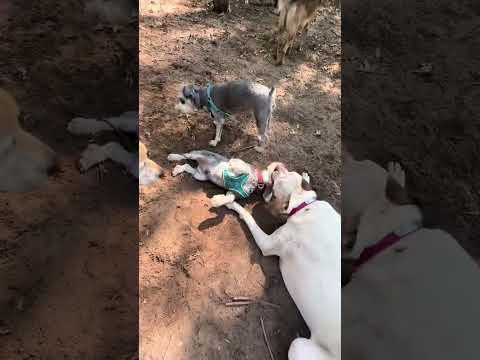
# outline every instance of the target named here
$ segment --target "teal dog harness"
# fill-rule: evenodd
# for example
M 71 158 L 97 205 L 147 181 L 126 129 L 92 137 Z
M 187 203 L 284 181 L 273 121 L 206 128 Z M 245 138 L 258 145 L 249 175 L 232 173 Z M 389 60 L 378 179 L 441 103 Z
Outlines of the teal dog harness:
M 235 193 L 237 195 L 242 198 L 246 198 L 250 195 L 245 191 L 245 185 L 249 177 L 249 174 L 242 174 L 237 176 L 233 176 L 228 169 L 224 169 L 223 174 L 224 187 L 228 190 Z
M 222 114 L 224 118 L 227 118 L 231 116 L 230 114 L 220 109 L 213 101 L 211 97 L 211 87 L 210 83 L 208 83 L 207 88 L 207 107 L 208 111 L 212 114 L 212 116 L 216 113 Z

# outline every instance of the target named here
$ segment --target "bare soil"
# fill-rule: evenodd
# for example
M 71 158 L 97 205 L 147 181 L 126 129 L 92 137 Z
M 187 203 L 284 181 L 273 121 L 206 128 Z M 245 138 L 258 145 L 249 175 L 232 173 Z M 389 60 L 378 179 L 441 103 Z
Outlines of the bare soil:
M 105 164 L 106 172 L 100 182 L 95 171 L 80 175 L 75 164 L 80 153 L 90 140 L 101 142 L 106 139 L 75 138 L 67 133 L 66 126 L 73 116 L 97 117 L 116 114 L 136 108 L 138 99 L 135 71 L 138 65 L 136 61 L 137 33 L 136 25 L 123 24 L 114 32 L 112 27 L 84 14 L 82 1 L 59 1 L 41 0 L 33 3 L 29 1 L 3 1 L 0 7 L 0 86 L 5 87 L 17 98 L 22 110 L 22 125 L 57 151 L 60 157 L 62 172 L 44 188 L 25 194 L 0 194 L 0 359 L 117 359 L 137 350 L 136 332 L 138 315 L 138 274 L 137 270 L 138 202 L 137 182 L 112 164 Z
M 210 197 L 223 191 L 211 184 L 198 182 L 186 175 L 174 178 L 170 176 L 172 165 L 166 161 L 167 153 L 209 148 L 208 141 L 214 137 L 214 127 L 207 113 L 197 113 L 187 117 L 174 109 L 182 84 L 194 83 L 200 85 L 238 79 L 249 79 L 277 88 L 277 109 L 274 114 L 269 146 L 263 155 L 245 147 L 255 144 L 256 134 L 254 120 L 250 114 L 240 115 L 236 120 L 226 124 L 222 141 L 214 151 L 227 155 L 232 154 L 258 166 L 265 166 L 272 161 L 282 161 L 293 170 L 309 172 L 320 197 L 340 208 L 341 167 L 340 152 L 340 15 L 338 9 L 328 6 L 320 9 L 303 50 L 292 52 L 283 67 L 274 67 L 272 56 L 274 46 L 266 36 L 278 19 L 268 7 L 248 6 L 242 1 L 232 1 L 232 13 L 225 15 L 214 14 L 207 6 L 206 1 L 142 1 L 140 5 L 140 137 L 149 148 L 152 159 L 158 162 L 167 170 L 167 174 L 156 186 L 140 189 L 140 358 L 145 360 L 168 359 L 252 359 L 269 358 L 260 323 L 262 317 L 276 359 L 286 359 L 289 344 L 297 335 L 308 336 L 308 330 L 284 286 L 276 258 L 262 257 L 252 238 L 236 216 L 224 208 L 213 211 L 210 206 Z M 258 196 L 253 196 L 245 203 L 266 232 L 271 232 L 280 225 L 264 208 Z M 253 305 L 231 308 L 223 305 L 235 296 L 249 296 L 256 300 Z
M 406 168 L 408 190 L 425 206 L 426 226 L 444 229 L 453 235 L 472 256 L 480 260 L 480 224 L 477 220 L 480 214 L 480 172 L 477 165 L 479 157 L 480 123 L 478 119 L 480 100 L 480 59 L 477 54 L 480 47 L 479 26 L 480 8 L 476 2 L 422 1 L 405 8 L 397 1 L 361 2 L 348 0 L 343 3 L 343 56 L 342 81 L 343 86 L 342 113 L 343 138 L 357 157 L 371 159 L 383 165 L 394 158 Z M 426 72 L 418 71 L 431 68 Z

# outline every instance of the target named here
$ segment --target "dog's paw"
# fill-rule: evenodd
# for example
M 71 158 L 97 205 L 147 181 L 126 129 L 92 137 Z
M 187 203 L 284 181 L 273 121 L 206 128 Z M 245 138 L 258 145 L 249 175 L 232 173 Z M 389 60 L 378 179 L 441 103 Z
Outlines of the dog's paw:
M 405 173 L 402 167 L 399 163 L 395 162 L 389 162 L 387 167 L 389 176 L 393 178 L 397 183 L 403 187 L 405 187 Z
M 175 161 L 179 161 L 184 159 L 185 158 L 181 155 L 172 153 L 167 156 L 167 160 L 171 162 Z
M 220 207 L 224 205 L 225 205 L 225 196 L 223 195 L 214 195 L 211 200 L 211 203 L 213 207 Z
M 174 176 L 174 177 L 178 175 L 183 172 L 183 166 L 181 165 L 177 165 L 177 167 L 176 165 L 172 171 L 172 176 Z
M 78 161 L 78 167 L 81 172 L 85 172 L 86 171 L 93 166 L 105 161 L 107 157 L 101 146 L 94 144 L 90 144 L 83 152 L 80 159 Z
M 211 140 L 210 142 L 209 140 L 209 145 L 213 147 L 216 147 L 218 143 L 219 142 L 215 140 Z

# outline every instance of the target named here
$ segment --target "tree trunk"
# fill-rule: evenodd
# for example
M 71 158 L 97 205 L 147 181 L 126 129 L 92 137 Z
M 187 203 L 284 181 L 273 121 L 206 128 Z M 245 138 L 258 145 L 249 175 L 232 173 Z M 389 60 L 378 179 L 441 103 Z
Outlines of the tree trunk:
M 215 0 L 213 1 L 214 5 L 213 10 L 214 11 L 218 13 L 225 13 L 230 11 L 230 0 Z

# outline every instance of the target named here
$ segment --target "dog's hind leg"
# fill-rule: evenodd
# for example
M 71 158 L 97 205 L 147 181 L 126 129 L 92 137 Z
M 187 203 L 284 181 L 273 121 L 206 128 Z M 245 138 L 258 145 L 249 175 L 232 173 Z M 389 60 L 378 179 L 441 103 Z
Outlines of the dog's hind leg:
M 187 158 L 186 154 L 178 154 L 172 153 L 167 156 L 167 160 L 171 162 L 178 161 L 186 160 Z
M 105 131 L 111 131 L 112 129 L 110 125 L 105 122 L 94 119 L 77 117 L 71 120 L 67 126 L 67 131 L 74 135 L 91 135 L 99 133 Z
M 259 111 L 255 111 L 255 116 L 258 134 L 258 146 L 254 147 L 257 152 L 263 152 L 268 141 L 269 134 L 270 128 L 270 123 L 272 116 L 274 105 L 274 99 L 271 99 L 268 108 L 265 108 Z
M 95 119 L 78 117 L 71 120 L 67 126 L 67 130 L 74 135 L 91 135 L 106 131 L 118 130 L 130 133 L 138 133 L 138 113 L 133 111 L 129 112 L 126 112 L 117 117 L 113 117 L 107 118 L 103 121 Z
M 199 169 L 197 168 L 193 168 L 191 165 L 187 164 L 184 164 L 180 165 L 176 165 L 172 172 L 172 176 L 177 176 L 182 173 L 186 172 L 192 175 L 196 180 L 201 181 L 207 181 L 208 179 L 206 175 Z
M 295 38 L 295 34 L 285 33 L 280 36 L 278 43 L 276 59 L 275 65 L 279 66 L 283 64 L 284 59 L 293 42 Z
M 288 353 L 288 360 L 331 360 L 335 359 L 333 355 L 329 353 L 324 349 L 315 344 L 313 341 L 305 338 L 296 338 L 291 344 Z

